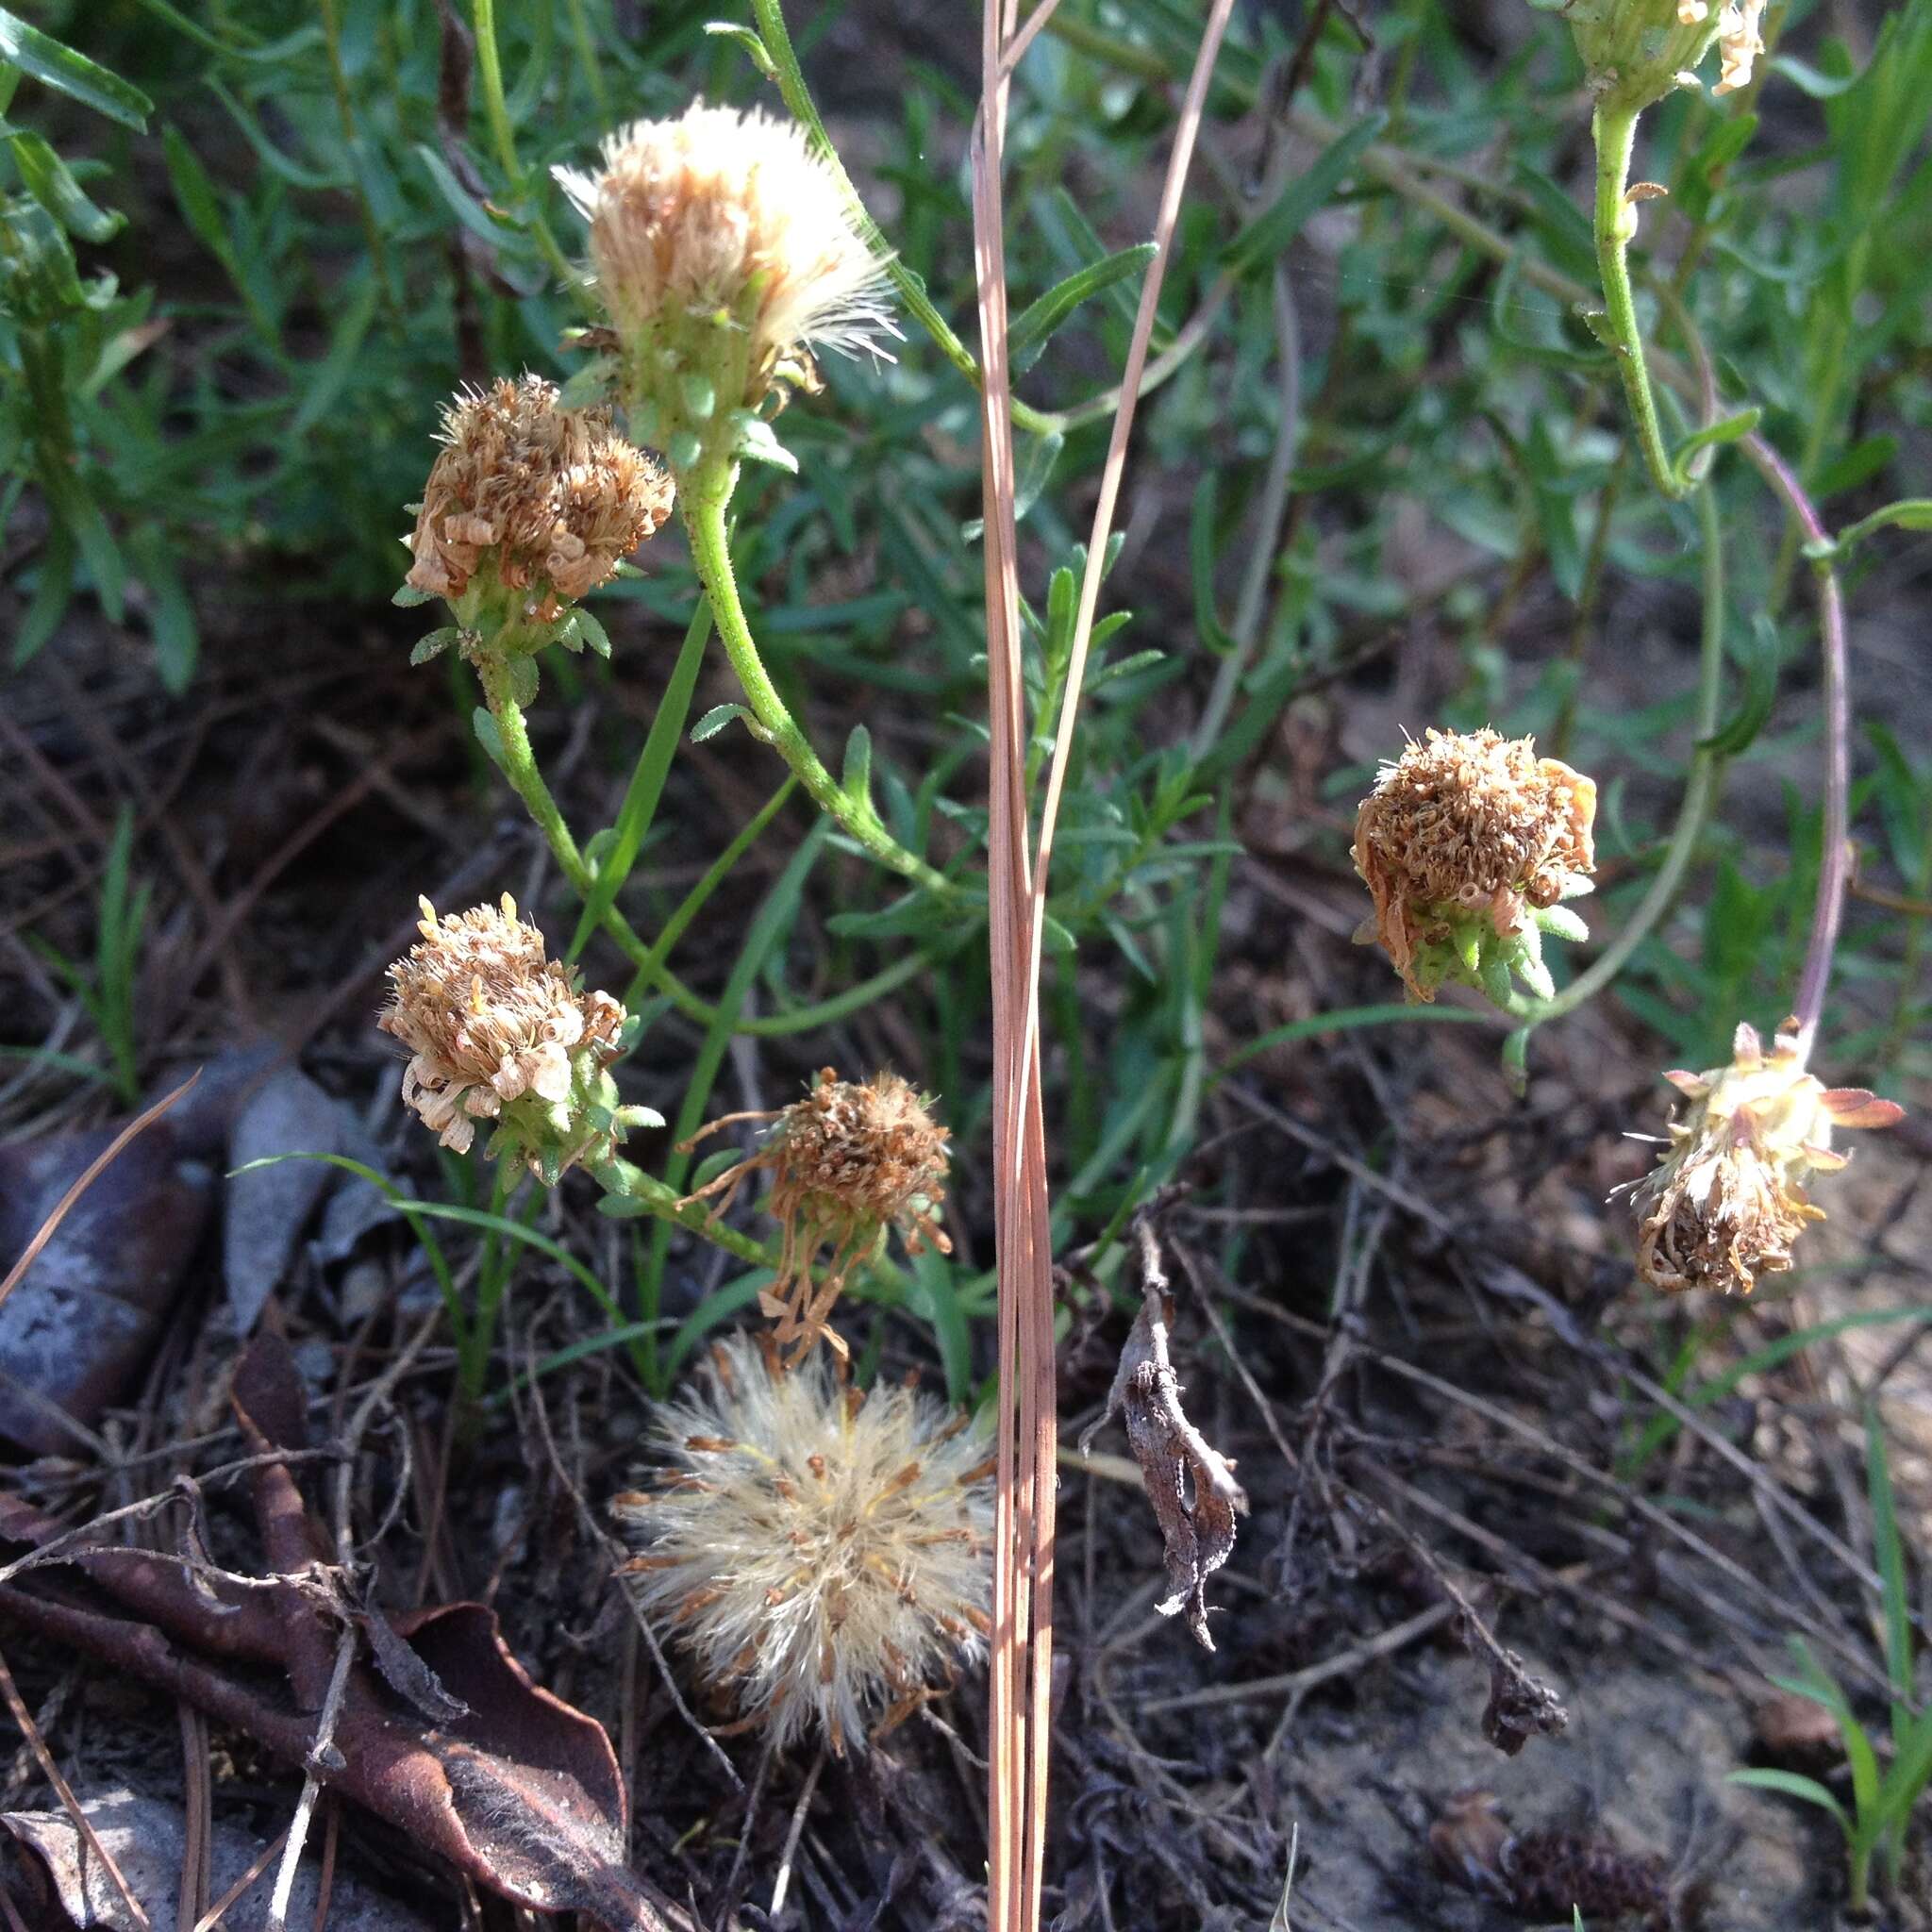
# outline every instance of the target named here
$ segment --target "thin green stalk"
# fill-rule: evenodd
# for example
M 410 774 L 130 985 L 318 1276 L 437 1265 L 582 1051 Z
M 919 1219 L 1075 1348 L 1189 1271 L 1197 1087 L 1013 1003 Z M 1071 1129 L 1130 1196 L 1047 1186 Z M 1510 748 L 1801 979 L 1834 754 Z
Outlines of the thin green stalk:
M 486 112 L 500 164 L 508 183 L 520 200 L 525 197 L 527 181 L 518 155 L 508 108 L 495 27 L 495 0 L 474 0 L 477 72 L 482 85 Z M 552 270 L 569 286 L 577 282 L 577 274 L 554 239 L 540 210 L 533 204 L 529 210 L 530 229 Z
M 922 281 L 904 266 L 865 207 L 828 134 L 807 84 L 786 25 L 780 0 L 751 0 L 758 29 L 771 64 L 768 70 L 790 111 L 807 129 L 814 150 L 839 184 L 861 238 L 878 259 L 908 310 L 924 325 L 946 359 L 976 389 L 983 382 L 977 362 L 926 294 Z M 1061 426 L 1059 419 L 1013 399 L 1011 408 L 1013 424 L 1032 434 L 1048 433 Z
M 1642 452 L 1656 488 L 1669 500 L 1679 500 L 1687 493 L 1665 447 L 1647 367 L 1645 346 L 1638 322 L 1626 255 L 1637 227 L 1637 207 L 1626 197 L 1638 115 L 1634 109 L 1599 104 L 1592 118 L 1597 161 L 1594 224 L 1596 252 L 1607 308 L 1602 334 L 1617 358 Z
M 485 657 L 476 666 L 490 713 L 495 724 L 502 753 L 502 771 L 543 834 L 565 874 L 580 896 L 587 896 L 592 881 L 575 839 L 538 768 L 523 710 L 512 693 L 508 662 Z
M 1531 1025 L 1569 1014 L 1606 987 L 1666 913 L 1690 864 L 1718 789 L 1724 755 L 1710 743 L 1720 725 L 1724 649 L 1724 583 L 1721 523 L 1712 488 L 1707 481 L 1695 491 L 1703 556 L 1703 599 L 1700 671 L 1691 765 L 1675 826 L 1662 862 L 1637 911 L 1591 966 L 1553 999 L 1531 1006 L 1524 1015 Z
M 868 799 L 842 789 L 820 759 L 766 671 L 741 601 L 729 556 L 725 510 L 736 478 L 735 464 L 709 460 L 682 481 L 679 492 L 693 558 L 721 638 L 758 724 L 758 734 L 780 754 L 823 812 L 879 863 L 934 891 L 951 897 L 958 893 L 952 882 L 893 838 Z
M 690 924 L 787 801 L 798 780 L 791 774 L 754 817 L 746 823 L 663 924 L 645 961 L 641 963 L 625 997 L 625 1007 L 634 1007 Z
M 353 159 L 360 145 L 357 130 L 352 96 L 341 58 L 336 0 L 319 0 L 333 92 L 344 141 Z M 391 279 L 382 228 L 370 203 L 359 170 L 351 165 L 355 196 L 370 256 L 386 308 L 394 310 L 397 299 Z
M 583 0 L 568 0 L 568 9 L 575 49 L 591 96 L 595 112 L 601 124 L 609 120 L 608 97 L 590 24 Z

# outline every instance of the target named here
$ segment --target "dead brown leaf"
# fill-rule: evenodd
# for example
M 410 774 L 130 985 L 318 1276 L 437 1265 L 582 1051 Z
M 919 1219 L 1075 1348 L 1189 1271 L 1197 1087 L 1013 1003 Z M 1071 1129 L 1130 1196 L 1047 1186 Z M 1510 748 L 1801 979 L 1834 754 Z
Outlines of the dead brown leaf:
M 1236 1517 L 1247 1513 L 1247 1498 L 1232 1474 L 1234 1464 L 1212 1447 L 1188 1419 L 1180 1404 L 1181 1386 L 1169 1355 L 1174 1307 L 1151 1224 L 1140 1222 L 1143 1302 L 1131 1330 L 1102 1415 L 1080 1436 L 1079 1448 L 1086 1453 L 1094 1435 L 1118 1412 L 1123 1414 L 1127 1439 L 1163 1535 L 1170 1590 L 1155 1607 L 1164 1616 L 1184 1612 L 1191 1631 L 1206 1650 L 1215 1649 L 1208 1624 L 1205 1588 L 1208 1577 L 1225 1563 L 1234 1547 Z
M 187 1569 L 166 1554 L 130 1549 L 76 1554 L 73 1565 L 96 1586 L 90 1594 L 42 1581 L 0 1588 L 0 1611 L 206 1711 L 399 1828 L 416 1847 L 513 1902 L 541 1912 L 579 1911 L 618 1932 L 659 1932 L 687 1921 L 627 1867 L 625 1798 L 615 1755 L 600 1724 L 535 1685 L 502 1642 L 494 1611 L 475 1603 L 436 1606 L 383 1625 L 341 1570 L 288 1462 L 270 1458 L 252 1472 L 255 1511 L 272 1584 Z M 306 1450 L 304 1391 L 285 1343 L 266 1334 L 253 1343 L 237 1374 L 233 1405 L 251 1452 Z M 312 1749 L 345 1623 L 364 1638 L 337 1711 L 329 1749 Z M 36 1542 L 56 1527 L 16 1505 L 0 1519 L 0 1536 Z M 278 1690 L 258 1667 L 273 1666 L 288 1684 Z

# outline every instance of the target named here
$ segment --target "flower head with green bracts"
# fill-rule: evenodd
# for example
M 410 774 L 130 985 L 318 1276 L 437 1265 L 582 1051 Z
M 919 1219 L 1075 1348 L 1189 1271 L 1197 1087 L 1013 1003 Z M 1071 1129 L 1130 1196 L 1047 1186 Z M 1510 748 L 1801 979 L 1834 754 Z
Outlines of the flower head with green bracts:
M 1849 1158 L 1831 1149 L 1833 1127 L 1883 1128 L 1902 1119 L 1902 1108 L 1861 1089 L 1828 1089 L 1807 1070 L 1793 1022 L 1768 1051 L 1749 1024 L 1737 1027 L 1731 1063 L 1698 1073 L 1673 1070 L 1664 1075 L 1691 1104 L 1682 1119 L 1671 1122 L 1669 1146 L 1653 1172 L 1627 1188 L 1639 1210 L 1638 1270 L 1644 1282 L 1666 1293 L 1703 1289 L 1727 1294 L 1749 1295 L 1759 1274 L 1790 1270 L 1793 1244 L 1807 1224 L 1825 1218 L 1805 1191 L 1810 1176 L 1841 1171 Z
M 514 899 L 506 892 L 499 902 L 444 919 L 423 898 L 420 942 L 389 969 L 393 992 L 376 1024 L 408 1047 L 411 1057 L 401 1079 L 404 1102 L 456 1153 L 469 1150 L 478 1120 L 496 1124 L 488 1155 L 518 1158 L 548 1185 L 579 1161 L 597 1166 L 611 1161 L 627 1127 L 662 1123 L 652 1109 L 622 1107 L 608 1067 L 621 1052 L 627 1015 L 618 1002 L 603 991 L 583 991 L 568 966 L 550 958 L 540 929 L 519 918 Z
M 1557 8 L 1570 24 L 1593 98 L 1613 109 L 1641 110 L 1681 87 L 1698 86 L 1696 70 L 1715 42 L 1720 50 L 1721 73 L 1712 92 L 1723 95 L 1748 84 L 1762 45 L 1759 29 L 1766 0 L 1564 0 Z
M 431 469 L 409 543 L 414 561 L 406 580 L 411 590 L 446 599 L 458 621 L 492 649 L 507 631 L 532 644 L 545 641 L 566 608 L 612 576 L 623 558 L 659 528 L 673 507 L 673 485 L 658 465 L 614 432 L 607 411 L 565 409 L 556 385 L 528 374 L 459 394 L 444 409 L 440 436 L 443 447 Z
M 635 428 L 684 471 L 707 455 L 758 454 L 759 408 L 781 387 L 815 387 L 811 350 L 882 353 L 883 339 L 898 335 L 889 311 L 885 271 L 858 230 L 840 181 L 794 123 L 699 102 L 673 120 L 641 120 L 608 139 L 597 173 L 558 170 L 558 179 L 586 219 L 595 291 L 613 333 Z
M 1555 991 L 1541 953 L 1543 934 L 1574 939 L 1586 937 L 1581 921 L 1558 903 L 1592 890 L 1595 783 L 1558 760 L 1536 757 L 1531 738 L 1510 741 L 1487 728 L 1468 735 L 1429 730 L 1382 771 L 1357 813 L 1353 858 L 1375 905 L 1357 938 L 1382 945 L 1413 998 L 1428 1002 L 1447 980 L 1468 984 L 1507 1007 L 1513 974 L 1542 999 Z

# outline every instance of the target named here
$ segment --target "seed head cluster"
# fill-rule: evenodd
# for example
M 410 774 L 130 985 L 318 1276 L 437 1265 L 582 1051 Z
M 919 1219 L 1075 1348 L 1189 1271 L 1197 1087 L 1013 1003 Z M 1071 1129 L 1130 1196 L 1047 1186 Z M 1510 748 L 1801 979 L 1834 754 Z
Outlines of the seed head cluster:
M 1533 739 L 1508 740 L 1487 728 L 1467 735 L 1428 730 L 1423 742 L 1411 741 L 1397 760 L 1383 765 L 1374 789 L 1357 810 L 1354 861 L 1374 900 L 1374 932 L 1413 995 L 1426 1001 L 1434 992 L 1414 972 L 1418 946 L 1447 932 L 1457 920 L 1480 914 L 1501 937 L 1520 930 L 1527 908 L 1547 908 L 1586 885 L 1593 867 L 1594 782 L 1558 760 L 1535 757 Z
M 693 1391 L 662 1414 L 656 1435 L 669 1466 L 652 1488 L 617 1497 L 612 1509 L 641 1546 L 627 1574 L 640 1602 L 693 1657 L 703 1676 L 733 1696 L 747 1726 L 763 1727 L 781 1747 L 815 1729 L 841 1755 L 913 1710 L 955 1661 L 980 1654 L 990 1625 L 991 1463 L 966 1417 L 902 1387 L 861 1392 L 840 1385 L 823 1356 L 790 1373 L 776 1368 L 771 1350 L 741 1336 L 714 1349 Z
M 858 231 L 839 179 L 794 123 L 699 102 L 674 120 L 641 120 L 606 140 L 600 173 L 558 172 L 558 180 L 589 223 L 589 249 L 601 298 L 620 337 L 630 342 L 666 324 L 675 330 L 691 317 L 721 314 L 749 335 L 750 391 L 727 403 L 756 405 L 775 366 L 813 347 L 876 350 L 883 336 L 897 334 L 889 315 L 884 271 Z
M 493 1120 L 526 1095 L 560 1108 L 572 1100 L 578 1063 L 587 1060 L 599 1070 L 616 1056 L 625 1010 L 606 991 L 578 991 L 568 967 L 548 958 L 541 932 L 518 917 L 515 900 L 506 892 L 497 907 L 479 906 L 452 918 L 441 918 L 426 898 L 420 901 L 422 941 L 389 969 L 393 993 L 377 1024 L 405 1043 L 411 1056 L 401 1079 L 404 1102 L 455 1152 L 469 1150 L 477 1119 Z
M 873 1251 L 888 1227 L 897 1227 L 911 1253 L 929 1243 L 947 1254 L 951 1243 L 936 1219 L 945 1192 L 948 1131 L 932 1120 L 926 1101 L 899 1074 L 884 1071 L 866 1083 L 842 1081 L 827 1067 L 808 1094 L 775 1114 L 729 1115 L 704 1127 L 686 1147 L 727 1124 L 747 1120 L 774 1122 L 758 1151 L 708 1184 L 692 1199 L 719 1196 L 718 1212 L 724 1212 L 748 1175 L 764 1169 L 774 1175 L 765 1208 L 782 1225 L 783 1242 L 777 1277 L 760 1305 L 778 1323 L 774 1338 L 792 1361 L 802 1358 L 822 1339 L 842 1356 L 844 1341 L 824 1324 L 854 1264 Z M 814 1264 L 829 1249 L 822 1277 L 814 1281 Z
M 1807 1224 L 1824 1216 L 1807 1198 L 1804 1184 L 1812 1174 L 1836 1173 L 1848 1158 L 1830 1149 L 1833 1126 L 1874 1128 L 1892 1125 L 1903 1110 L 1863 1090 L 1826 1088 L 1806 1069 L 1795 1036 L 1780 1033 L 1767 1054 L 1754 1027 L 1738 1027 L 1731 1064 L 1699 1073 L 1673 1071 L 1664 1076 L 1692 1103 L 1684 1118 L 1670 1123 L 1670 1146 L 1656 1169 L 1631 1189 L 1639 1213 L 1638 1268 L 1646 1283 L 1668 1293 L 1697 1289 L 1748 1295 L 1759 1274 L 1790 1270 L 1792 1245 Z
M 612 575 L 621 560 L 662 525 L 672 508 L 673 485 L 661 468 L 614 432 L 606 412 L 564 409 L 555 385 L 527 374 L 519 380 L 500 379 L 485 391 L 462 392 L 444 410 L 441 432 L 443 448 L 430 472 L 410 545 L 415 559 L 407 580 L 413 588 L 456 601 L 485 570 L 507 591 L 530 592 L 531 613 L 546 623 Z

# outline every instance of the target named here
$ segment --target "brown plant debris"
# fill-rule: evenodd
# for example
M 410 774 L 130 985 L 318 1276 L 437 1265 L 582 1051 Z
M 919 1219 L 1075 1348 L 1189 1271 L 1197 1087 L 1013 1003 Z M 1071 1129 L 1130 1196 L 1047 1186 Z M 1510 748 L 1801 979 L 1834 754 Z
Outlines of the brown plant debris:
M 1663 1861 L 1653 1855 L 1629 1852 L 1604 1834 L 1548 1827 L 1521 1832 L 1511 1829 L 1493 1792 L 1472 1789 L 1453 1794 L 1429 1828 L 1429 1846 L 1437 1868 L 1446 1876 L 1533 1923 L 1566 1923 L 1576 1911 L 1592 1926 L 1637 1915 L 1648 1932 L 1667 1932 L 1682 1923 Z
M 1484 1632 L 1485 1644 L 1471 1639 L 1472 1646 L 1488 1649 L 1491 1672 L 1491 1693 L 1481 1720 L 1483 1736 L 1507 1756 L 1516 1756 L 1533 1735 L 1557 1735 L 1568 1725 L 1568 1712 L 1552 1689 L 1528 1673 L 1519 1654 L 1498 1645 Z M 1472 1619 L 1463 1618 L 1463 1628 L 1468 1633 Z
M 0 1617 L 77 1649 L 113 1671 L 186 1701 L 397 1827 L 421 1852 L 516 1904 L 543 1912 L 577 1910 L 617 1932 L 658 1932 L 689 1922 L 630 1871 L 625 1852 L 627 1801 L 614 1754 L 601 1724 L 534 1684 L 501 1641 L 495 1613 L 478 1603 L 439 1605 L 392 1620 L 380 1641 L 371 1637 L 381 1613 L 364 1608 L 290 1466 L 307 1457 L 304 1391 L 286 1343 L 265 1335 L 254 1342 L 236 1374 L 234 1408 L 251 1455 L 254 1508 L 268 1574 L 231 1576 L 192 1551 L 186 1557 L 131 1546 L 75 1549 L 63 1558 L 85 1584 L 0 1585 Z M 63 1526 L 8 1497 L 0 1510 L 0 1539 L 37 1546 L 61 1535 Z M 356 1644 L 345 1678 L 335 1668 L 342 1643 Z M 262 1666 L 283 1674 L 286 1688 L 270 1688 Z
M 1233 1476 L 1234 1463 L 1215 1450 L 1187 1418 L 1180 1404 L 1181 1385 L 1170 1357 L 1170 1337 L 1175 1311 L 1152 1224 L 1144 1215 L 1137 1220 L 1144 1301 L 1131 1330 L 1102 1415 L 1080 1435 L 1079 1447 L 1084 1455 L 1097 1432 L 1119 1411 L 1164 1539 L 1170 1591 L 1155 1607 L 1162 1616 L 1184 1612 L 1191 1633 L 1206 1650 L 1215 1649 L 1208 1628 L 1205 1590 L 1208 1577 L 1226 1562 L 1235 1545 L 1236 1516 L 1247 1514 L 1247 1497 Z
M 847 1345 L 826 1322 L 855 1266 L 877 1251 L 889 1228 L 897 1228 L 911 1254 L 929 1244 L 945 1255 L 952 1245 L 937 1220 L 946 1189 L 948 1130 L 932 1120 L 928 1101 L 898 1074 L 883 1071 L 865 1083 L 842 1081 L 827 1067 L 807 1096 L 775 1112 L 736 1113 L 708 1124 L 679 1148 L 685 1152 L 725 1126 L 747 1121 L 774 1123 L 758 1150 L 696 1190 L 681 1206 L 716 1197 L 716 1214 L 726 1213 L 747 1176 L 763 1169 L 774 1176 L 765 1208 L 782 1227 L 782 1249 L 774 1281 L 760 1296 L 761 1310 L 775 1322 L 774 1339 L 789 1363 L 797 1364 L 823 1340 L 843 1358 Z M 827 1247 L 831 1255 L 816 1281 L 813 1271 Z

